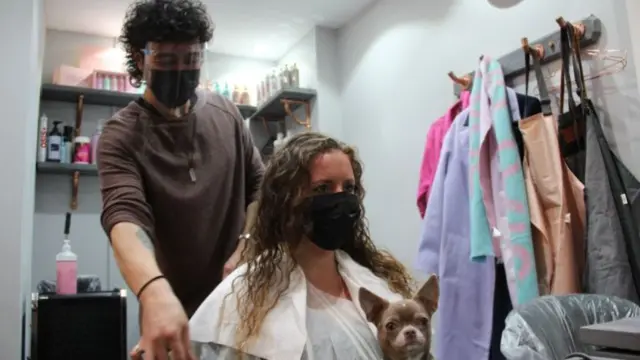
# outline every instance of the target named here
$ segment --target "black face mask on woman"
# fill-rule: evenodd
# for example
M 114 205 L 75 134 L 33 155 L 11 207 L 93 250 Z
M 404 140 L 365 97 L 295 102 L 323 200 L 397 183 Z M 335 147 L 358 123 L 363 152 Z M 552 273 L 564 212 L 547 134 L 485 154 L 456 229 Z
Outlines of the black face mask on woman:
M 341 247 L 355 236 L 354 227 L 357 220 L 360 214 L 360 206 L 358 197 L 352 193 L 344 192 L 325 194 L 312 196 L 309 200 L 310 201 L 307 215 L 310 227 L 310 233 L 307 235 L 311 242 L 323 249 L 328 250 L 335 250 Z
M 169 109 L 173 109 L 183 105 L 194 96 L 197 87 L 199 83 L 200 75 L 200 70 L 151 70 L 151 74 L 150 89 L 157 100 Z

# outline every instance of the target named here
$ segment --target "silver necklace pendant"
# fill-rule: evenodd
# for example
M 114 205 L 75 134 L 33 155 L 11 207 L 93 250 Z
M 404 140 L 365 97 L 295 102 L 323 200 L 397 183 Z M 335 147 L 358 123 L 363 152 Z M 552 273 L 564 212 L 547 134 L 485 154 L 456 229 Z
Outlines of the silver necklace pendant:
M 189 174 L 191 181 L 195 183 L 196 181 L 196 174 L 194 168 L 190 168 L 189 170 Z

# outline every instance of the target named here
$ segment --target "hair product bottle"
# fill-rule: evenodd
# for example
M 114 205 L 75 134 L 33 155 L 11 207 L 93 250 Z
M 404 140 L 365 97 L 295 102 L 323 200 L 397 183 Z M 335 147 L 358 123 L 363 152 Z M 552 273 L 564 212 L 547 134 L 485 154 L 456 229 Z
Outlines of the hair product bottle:
M 63 140 L 64 156 L 61 160 L 61 162 L 68 163 L 72 163 L 73 157 L 73 143 L 72 143 L 74 128 L 71 126 L 64 126 L 63 131 Z
M 39 132 L 39 140 L 38 155 L 37 162 L 45 162 L 47 159 L 47 141 L 48 119 L 46 115 L 47 114 L 43 114 L 40 119 Z
M 56 294 L 77 294 L 77 255 L 71 251 L 71 247 L 69 238 L 71 214 L 67 212 L 65 220 L 64 239 L 61 252 L 56 255 Z
M 269 79 L 270 89 L 270 91 L 271 95 L 272 95 L 276 93 L 280 90 L 280 83 L 278 79 L 278 75 L 276 73 L 277 69 L 274 69 Z
M 287 64 L 286 66 L 285 64 L 284 68 L 281 69 L 280 74 L 280 86 L 282 89 L 286 89 L 290 87 L 290 82 L 289 84 L 290 76 L 290 71 Z
M 231 98 L 231 93 L 230 88 L 228 82 L 225 82 L 224 85 L 221 95 L 226 98 L 230 100 Z
M 289 73 L 290 75 L 290 79 L 289 83 L 291 87 L 295 88 L 299 88 L 300 86 L 299 70 L 296 63 L 294 63 L 292 68 L 291 68 Z
M 54 162 L 61 162 L 61 153 L 62 139 L 62 135 L 58 127 L 61 122 L 59 121 L 54 121 L 53 124 L 54 124 L 53 129 L 49 133 L 48 137 L 47 152 L 47 161 Z

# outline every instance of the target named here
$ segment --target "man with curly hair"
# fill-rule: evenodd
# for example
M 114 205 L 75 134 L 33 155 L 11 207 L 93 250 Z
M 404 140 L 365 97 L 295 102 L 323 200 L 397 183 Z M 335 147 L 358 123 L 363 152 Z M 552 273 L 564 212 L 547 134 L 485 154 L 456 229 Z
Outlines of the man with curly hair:
M 137 295 L 141 305 L 141 346 L 149 359 L 166 359 L 169 348 L 174 360 L 192 359 L 189 348 L 188 319 L 223 278 L 236 267 L 255 214 L 255 194 L 264 170 L 259 154 L 236 106 L 217 94 L 197 89 L 204 55 L 204 46 L 213 36 L 213 26 L 204 6 L 199 0 L 138 0 L 128 10 L 120 39 L 127 55 L 127 68 L 132 85 L 139 86 L 144 82 L 147 87 L 142 97 L 123 108 L 106 124 L 98 146 L 98 166 L 103 202 L 102 225 L 110 240 L 117 263 L 127 284 Z

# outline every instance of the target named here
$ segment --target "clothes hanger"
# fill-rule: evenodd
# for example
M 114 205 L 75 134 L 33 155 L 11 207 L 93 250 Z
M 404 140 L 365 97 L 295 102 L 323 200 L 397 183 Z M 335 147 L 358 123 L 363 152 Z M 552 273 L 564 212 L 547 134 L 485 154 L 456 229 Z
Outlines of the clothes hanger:
M 626 50 L 616 49 L 587 49 L 580 51 L 584 58 L 600 62 L 602 65 L 597 73 L 584 76 L 586 81 L 592 80 L 616 74 L 626 69 L 628 62 L 628 54 Z M 549 90 L 553 92 L 557 92 L 560 90 L 559 85 L 555 85 Z M 556 76 L 559 70 L 555 70 L 552 76 Z
M 628 54 L 626 50 L 614 49 L 589 49 L 582 52 L 587 57 L 591 59 L 596 59 L 602 61 L 603 66 L 597 74 L 588 77 L 584 80 L 590 80 L 614 74 L 622 71 L 626 68 L 628 61 Z

